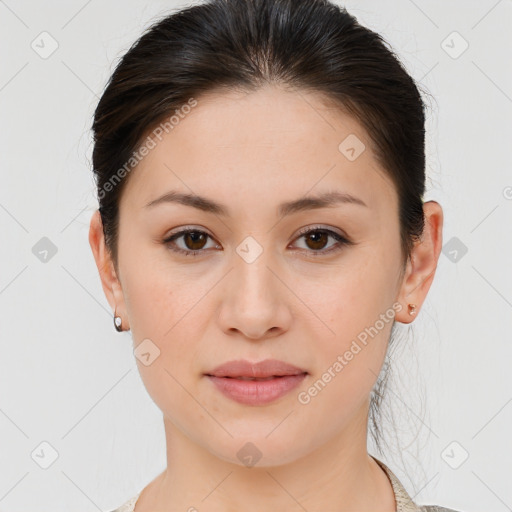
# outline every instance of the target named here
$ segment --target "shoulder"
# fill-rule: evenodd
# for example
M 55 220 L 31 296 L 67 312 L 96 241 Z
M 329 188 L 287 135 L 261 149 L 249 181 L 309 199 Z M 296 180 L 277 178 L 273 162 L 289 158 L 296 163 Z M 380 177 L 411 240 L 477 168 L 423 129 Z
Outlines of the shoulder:
M 135 507 L 136 502 L 140 494 L 139 492 L 138 494 L 131 498 L 120 506 L 114 510 L 108 512 L 133 512 Z
M 392 485 L 395 495 L 395 499 L 397 506 L 397 512 L 463 512 L 452 509 L 435 505 L 419 505 L 415 503 L 393 471 L 384 463 L 375 457 L 371 456 L 382 468 L 387 475 Z
M 457 511 L 453 509 L 434 505 L 422 505 L 424 506 L 419 506 L 419 511 L 422 512 L 460 512 L 462 511 Z

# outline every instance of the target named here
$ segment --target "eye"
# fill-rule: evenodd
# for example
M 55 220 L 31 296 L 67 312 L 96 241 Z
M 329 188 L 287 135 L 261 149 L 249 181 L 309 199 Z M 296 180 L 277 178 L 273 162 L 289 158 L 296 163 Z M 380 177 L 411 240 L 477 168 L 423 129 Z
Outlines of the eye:
M 196 256 L 205 251 L 203 250 L 205 246 L 207 239 L 212 237 L 205 232 L 195 229 L 185 229 L 176 233 L 164 240 L 164 242 L 172 251 L 184 254 L 187 256 Z M 176 241 L 180 239 L 185 244 L 185 248 L 177 246 Z
M 334 231 L 326 228 L 316 227 L 311 228 L 306 228 L 300 231 L 297 240 L 305 237 L 306 243 L 306 251 L 316 257 L 338 251 L 347 245 L 353 245 L 354 243 L 345 237 Z M 213 239 L 209 234 L 201 230 L 189 228 L 176 232 L 162 242 L 173 251 L 188 256 L 197 256 L 205 252 L 208 239 Z M 323 250 L 330 237 L 334 242 L 327 250 Z M 177 242 L 179 239 L 184 245 L 184 247 L 180 247 Z M 220 246 L 214 244 L 214 248 L 220 248 Z
M 311 249 L 307 251 L 315 257 L 332 253 L 342 249 L 345 245 L 353 245 L 354 243 L 342 235 L 332 230 L 316 226 L 312 228 L 306 228 L 300 231 L 298 239 L 305 237 L 306 249 Z M 327 249 L 323 250 L 328 242 L 329 238 L 334 239 L 334 243 Z

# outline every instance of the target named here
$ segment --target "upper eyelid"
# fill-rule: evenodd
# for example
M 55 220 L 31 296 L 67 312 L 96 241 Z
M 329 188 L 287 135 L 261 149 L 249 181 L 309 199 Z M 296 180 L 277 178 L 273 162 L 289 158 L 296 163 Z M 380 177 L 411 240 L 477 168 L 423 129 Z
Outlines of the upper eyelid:
M 348 236 L 344 232 L 340 232 L 336 231 L 336 228 L 318 225 L 314 225 L 310 226 L 307 226 L 299 229 L 295 236 L 295 237 L 299 237 L 307 234 L 312 231 L 324 231 L 331 232 L 343 238 L 348 239 Z M 189 232 L 197 232 L 205 234 L 214 240 L 217 239 L 207 231 L 206 228 L 201 227 L 189 226 L 184 226 L 176 231 L 171 233 L 164 238 L 167 239 L 180 236 L 185 234 Z
M 333 233 L 343 238 L 348 239 L 348 237 L 343 231 L 339 232 L 336 229 L 338 228 L 329 227 L 318 225 L 313 225 L 311 226 L 307 226 L 303 228 L 300 228 L 297 233 L 296 236 L 302 236 L 312 231 L 324 231 Z

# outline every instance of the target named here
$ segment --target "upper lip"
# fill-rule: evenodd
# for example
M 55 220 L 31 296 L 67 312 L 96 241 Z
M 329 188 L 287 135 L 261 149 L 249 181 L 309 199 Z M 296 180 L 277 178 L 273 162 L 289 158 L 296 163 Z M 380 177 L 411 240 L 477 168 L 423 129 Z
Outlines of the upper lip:
M 306 371 L 298 367 L 276 359 L 267 359 L 259 362 L 252 363 L 246 360 L 233 360 L 222 364 L 206 374 L 207 376 L 224 377 L 247 377 L 264 378 L 274 376 L 278 376 L 297 375 L 307 373 Z

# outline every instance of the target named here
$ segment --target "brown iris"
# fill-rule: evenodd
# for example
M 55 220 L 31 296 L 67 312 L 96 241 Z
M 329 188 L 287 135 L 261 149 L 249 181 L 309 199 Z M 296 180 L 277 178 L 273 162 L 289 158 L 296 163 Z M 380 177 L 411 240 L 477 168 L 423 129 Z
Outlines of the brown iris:
M 309 248 L 317 250 L 323 248 L 326 244 L 328 240 L 329 235 L 325 232 L 319 231 L 315 231 L 305 236 L 306 241 L 312 240 L 313 245 L 308 245 Z
M 185 244 L 188 249 L 193 250 L 199 250 L 203 248 L 206 243 L 208 235 L 204 233 L 191 231 L 183 234 L 183 239 Z

